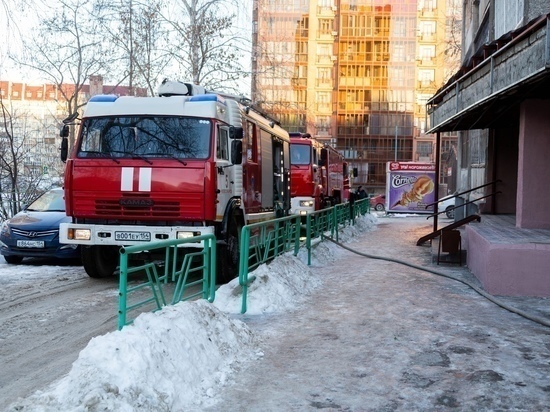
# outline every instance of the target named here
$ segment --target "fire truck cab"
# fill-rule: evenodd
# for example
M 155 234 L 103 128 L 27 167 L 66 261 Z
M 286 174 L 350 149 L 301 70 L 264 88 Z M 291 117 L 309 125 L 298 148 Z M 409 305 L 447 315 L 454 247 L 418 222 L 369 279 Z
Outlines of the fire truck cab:
M 82 258 L 85 271 L 92 277 L 103 277 L 113 274 L 119 262 L 118 250 L 122 246 L 214 233 L 219 242 L 218 279 L 224 282 L 238 275 L 239 241 L 242 225 L 286 215 L 290 208 L 290 141 L 288 133 L 273 120 L 256 110 L 247 99 L 204 90 L 199 86 L 188 83 L 164 81 L 157 97 L 119 97 L 111 95 L 98 95 L 91 98 L 83 113 L 74 147 L 68 157 L 68 124 L 63 127 L 62 160 L 66 162 L 64 189 L 67 215 L 72 217 L 72 223 L 60 225 L 60 238 L 62 243 L 82 245 Z
M 291 146 L 290 150 L 291 156 L 291 204 L 290 213 L 304 215 L 311 212 L 340 203 L 344 200 L 345 178 L 347 174 L 347 164 L 340 153 L 330 146 L 311 138 L 310 134 L 296 133 L 290 133 Z

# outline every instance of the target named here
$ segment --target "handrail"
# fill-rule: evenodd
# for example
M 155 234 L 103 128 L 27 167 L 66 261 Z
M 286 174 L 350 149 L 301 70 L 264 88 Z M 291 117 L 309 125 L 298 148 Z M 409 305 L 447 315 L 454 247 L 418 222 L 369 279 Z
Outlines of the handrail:
M 482 199 L 487 198 L 493 196 L 497 194 L 501 194 L 502 192 L 501 191 L 497 191 L 482 197 L 477 198 L 471 201 L 463 203 L 463 204 L 447 209 L 450 210 L 454 210 L 462 207 L 469 204 L 474 203 Z M 447 210 L 439 212 L 427 216 L 427 219 L 434 217 L 440 214 L 446 213 Z
M 478 189 L 491 185 L 498 183 L 501 183 L 502 181 L 501 179 L 497 179 L 497 180 L 484 184 L 468 190 L 458 193 L 452 195 L 452 197 L 457 197 L 464 194 L 469 193 Z M 426 209 L 431 206 L 437 204 L 440 200 L 433 202 L 425 206 Z M 477 200 L 481 199 L 483 198 L 479 198 Z
M 454 229 L 476 220 L 479 222 L 481 221 L 481 217 L 475 213 L 474 215 L 470 215 L 456 222 L 450 224 L 442 228 L 432 232 L 422 237 L 417 241 L 416 245 L 419 246 L 426 242 L 426 241 L 431 240 L 439 236 L 441 231 Z

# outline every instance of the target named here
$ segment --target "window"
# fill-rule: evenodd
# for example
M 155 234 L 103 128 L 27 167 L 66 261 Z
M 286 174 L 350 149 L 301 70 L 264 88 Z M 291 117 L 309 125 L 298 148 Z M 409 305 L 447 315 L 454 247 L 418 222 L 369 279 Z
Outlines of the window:
M 419 59 L 422 60 L 430 60 L 434 58 L 435 56 L 435 45 L 423 45 L 419 46 Z
M 228 145 L 228 132 L 227 128 L 219 128 L 218 135 L 216 147 L 216 153 L 217 159 L 222 160 L 229 160 Z
M 251 122 L 247 122 L 246 144 L 247 158 L 248 161 L 258 163 L 258 148 L 257 129 L 255 124 Z

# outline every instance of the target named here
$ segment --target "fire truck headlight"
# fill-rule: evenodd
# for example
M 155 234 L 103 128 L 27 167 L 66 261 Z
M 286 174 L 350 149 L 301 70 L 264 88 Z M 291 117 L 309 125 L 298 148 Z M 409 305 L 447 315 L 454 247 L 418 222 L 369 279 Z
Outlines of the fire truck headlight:
M 78 240 L 90 240 L 91 238 L 91 230 L 89 229 L 69 229 L 68 237 L 69 239 Z
M 194 236 L 194 233 L 192 232 L 177 232 L 176 237 L 178 239 L 183 239 L 190 238 Z
M 300 215 L 307 215 L 307 211 L 303 210 L 300 210 Z
M 312 200 L 308 200 L 304 201 L 300 201 L 300 207 L 313 207 L 314 203 Z

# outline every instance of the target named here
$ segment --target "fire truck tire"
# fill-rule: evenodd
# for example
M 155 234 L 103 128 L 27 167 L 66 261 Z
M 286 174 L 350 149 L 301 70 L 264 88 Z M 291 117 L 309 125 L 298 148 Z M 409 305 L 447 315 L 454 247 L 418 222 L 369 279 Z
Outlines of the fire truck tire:
M 218 261 L 218 271 L 217 282 L 221 284 L 227 283 L 239 275 L 240 244 L 240 235 L 243 224 L 241 215 L 236 214 L 232 214 L 228 222 L 228 227 L 226 239 L 226 244 L 219 248 Z
M 91 246 L 87 247 L 83 247 L 81 253 L 83 266 L 87 274 L 93 278 L 104 278 L 112 275 L 116 269 L 118 261 L 118 256 L 119 256 L 117 247 L 109 246 Z

